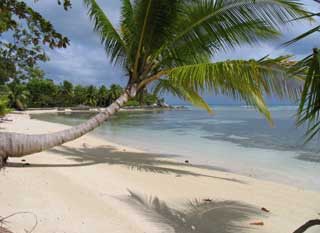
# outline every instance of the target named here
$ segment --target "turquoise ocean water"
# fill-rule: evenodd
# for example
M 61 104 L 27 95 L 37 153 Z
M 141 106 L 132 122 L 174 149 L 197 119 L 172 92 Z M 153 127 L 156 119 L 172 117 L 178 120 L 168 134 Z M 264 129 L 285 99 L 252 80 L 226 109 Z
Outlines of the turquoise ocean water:
M 271 127 L 266 120 L 253 109 L 243 106 L 214 106 L 215 114 L 211 115 L 204 111 L 191 108 L 184 110 L 145 112 L 121 112 L 92 133 L 114 142 L 144 150 L 147 152 L 180 155 L 176 158 L 181 161 L 188 159 L 192 163 L 197 163 L 222 167 L 233 172 L 292 185 L 302 188 L 320 190 L 320 142 L 319 137 L 304 146 L 303 129 L 297 129 L 294 124 L 296 107 L 292 106 L 272 106 L 271 110 L 275 125 Z M 38 119 L 72 125 L 79 124 L 93 114 L 76 114 L 45 114 L 33 116 Z

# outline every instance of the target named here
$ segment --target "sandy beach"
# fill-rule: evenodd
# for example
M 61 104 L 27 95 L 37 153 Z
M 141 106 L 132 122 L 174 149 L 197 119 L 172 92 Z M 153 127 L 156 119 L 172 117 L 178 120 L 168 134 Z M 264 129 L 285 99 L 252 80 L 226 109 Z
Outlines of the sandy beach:
M 185 164 L 177 158 L 147 153 L 110 142 L 89 134 L 77 140 L 44 152 L 17 159 L 10 159 L 7 167 L 0 171 L 0 217 L 19 212 L 25 212 L 9 218 L 6 227 L 10 230 L 17 233 L 28 231 L 37 223 L 33 232 L 44 233 L 80 233 L 131 232 L 135 233 L 170 232 L 211 232 L 215 228 L 217 233 L 239 232 L 290 233 L 308 220 L 318 218 L 320 213 L 320 193 L 234 174 L 218 168 Z M 11 114 L 6 117 L 12 120 L 1 124 L 1 132 L 7 131 L 32 134 L 48 133 L 64 129 L 69 126 L 30 119 L 29 114 Z M 319 232 L 320 228 L 315 228 L 307 232 Z

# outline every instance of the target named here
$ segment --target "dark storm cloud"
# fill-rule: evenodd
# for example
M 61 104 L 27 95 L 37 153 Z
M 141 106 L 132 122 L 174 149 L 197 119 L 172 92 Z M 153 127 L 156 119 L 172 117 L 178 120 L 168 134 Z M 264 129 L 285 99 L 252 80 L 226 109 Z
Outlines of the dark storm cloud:
M 87 15 L 87 10 L 81 0 L 73 0 L 73 5 L 72 9 L 66 12 L 60 7 L 58 7 L 55 0 L 42 0 L 36 3 L 31 0 L 26 1 L 31 4 L 53 23 L 56 29 L 60 32 L 68 36 L 71 41 L 71 45 L 67 49 L 61 50 L 50 50 L 48 52 L 52 60 L 43 65 L 49 77 L 57 81 L 61 81 L 65 79 L 78 83 L 87 84 L 108 84 L 116 82 L 125 83 L 125 75 L 119 67 L 113 67 L 106 56 L 100 43 L 99 38 L 92 30 L 92 25 Z M 243 46 L 231 52 L 218 54 L 213 60 L 261 58 L 266 55 L 276 56 L 287 54 L 292 54 L 300 58 L 310 53 L 313 47 L 319 47 L 319 43 L 316 36 L 311 37 L 290 47 L 285 47 L 281 46 L 282 43 L 291 39 L 315 25 L 308 23 L 295 24 L 283 31 L 283 36 L 277 40 L 261 43 L 253 48 L 250 46 Z M 112 22 L 118 27 L 120 15 L 120 0 L 98 0 L 98 2 L 106 12 Z M 308 9 L 315 12 L 320 10 L 320 5 L 311 0 L 302 1 L 308 5 Z

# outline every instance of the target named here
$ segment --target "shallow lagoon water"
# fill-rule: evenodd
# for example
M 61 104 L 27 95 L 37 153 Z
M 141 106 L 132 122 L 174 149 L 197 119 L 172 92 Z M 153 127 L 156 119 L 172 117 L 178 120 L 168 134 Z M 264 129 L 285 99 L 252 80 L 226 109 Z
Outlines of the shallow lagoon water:
M 216 114 L 210 115 L 204 111 L 191 108 L 187 110 L 132 112 L 121 112 L 93 132 L 111 141 L 140 149 L 152 153 L 173 154 L 183 156 L 176 158 L 182 161 L 186 158 L 192 163 L 197 163 L 222 167 L 234 172 L 246 175 L 288 184 L 307 189 L 320 190 L 320 152 L 319 139 L 317 138 L 304 146 L 304 129 L 297 129 L 294 124 L 296 107 L 292 106 L 275 106 L 270 108 L 274 121 L 273 127 L 260 115 L 251 108 L 243 106 L 219 106 L 214 108 Z M 34 115 L 37 119 L 73 125 L 78 124 L 93 115 L 86 113 L 74 113 L 70 114 L 48 114 Z

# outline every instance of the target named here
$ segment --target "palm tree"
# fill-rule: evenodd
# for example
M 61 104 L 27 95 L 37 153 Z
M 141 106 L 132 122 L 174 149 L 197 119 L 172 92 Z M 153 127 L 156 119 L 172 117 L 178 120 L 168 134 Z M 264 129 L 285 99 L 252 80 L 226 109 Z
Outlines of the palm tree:
M 87 88 L 86 93 L 85 104 L 91 106 L 95 107 L 97 105 L 98 93 L 96 87 L 95 87 L 92 85 L 91 85 Z
M 99 107 L 103 107 L 107 106 L 108 96 L 108 90 L 105 85 L 103 85 L 99 88 L 98 95 L 98 99 L 97 104 Z
M 83 86 L 79 85 L 76 85 L 74 89 L 73 105 L 81 105 L 85 103 L 86 102 L 86 98 L 87 88 Z
M 123 92 L 123 88 L 119 85 L 115 84 L 112 84 L 110 87 L 109 91 L 108 92 L 108 97 L 107 97 L 109 104 L 110 104 L 120 97 Z
M 294 0 L 163 0 L 159 1 L 149 0 L 122 0 L 121 21 L 119 31 L 115 28 L 95 0 L 83 0 L 88 9 L 88 13 L 112 63 L 121 67 L 127 72 L 128 83 L 121 96 L 102 112 L 86 122 L 75 127 L 51 134 L 35 135 L 28 135 L 12 133 L 0 133 L 0 154 L 4 161 L 8 157 L 18 157 L 41 151 L 75 139 L 96 128 L 116 112 L 131 98 L 135 97 L 137 93 L 158 80 L 166 80 L 172 88 L 180 88 L 184 90 L 183 97 L 187 99 L 194 104 L 211 110 L 199 94 L 205 91 L 210 91 L 216 94 L 225 94 L 244 101 L 248 104 L 253 105 L 271 121 L 271 117 L 263 98 L 264 94 L 275 94 L 279 96 L 286 96 L 290 94 L 296 94 L 297 90 L 289 85 L 285 79 L 286 74 L 282 69 L 278 59 L 263 59 L 259 61 L 249 60 L 250 61 L 231 60 L 220 62 L 211 62 L 217 54 L 237 47 L 244 44 L 254 45 L 259 41 L 275 38 L 280 35 L 279 29 L 282 25 L 295 18 L 308 15 L 301 4 Z
M 65 80 L 60 86 L 59 89 L 58 97 L 60 98 L 60 105 L 64 107 L 68 106 L 70 107 L 72 103 L 72 98 L 74 97 L 74 93 L 73 84 L 68 81 Z
M 9 84 L 10 91 L 8 97 L 9 98 L 10 106 L 20 111 L 25 110 L 25 109 L 27 106 L 27 102 L 29 94 L 30 94 L 26 88 L 26 86 L 25 85 L 20 83 L 17 81 L 13 81 L 13 82 Z

